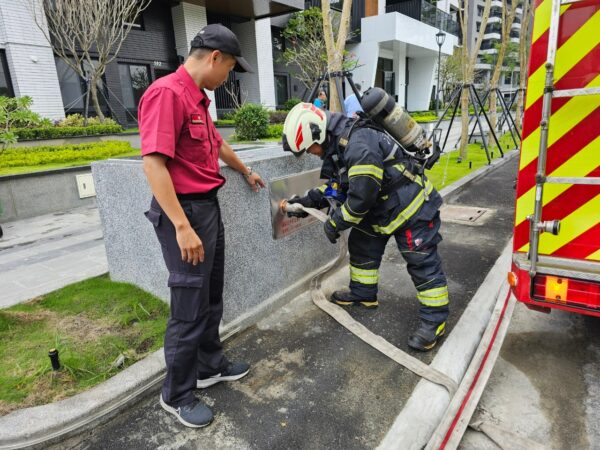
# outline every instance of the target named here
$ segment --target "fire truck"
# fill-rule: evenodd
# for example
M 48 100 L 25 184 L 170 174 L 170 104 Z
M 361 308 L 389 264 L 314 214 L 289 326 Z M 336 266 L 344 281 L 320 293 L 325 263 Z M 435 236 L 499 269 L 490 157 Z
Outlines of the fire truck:
M 600 317 L 600 0 L 535 0 L 531 49 L 523 122 L 523 132 L 517 182 L 512 268 L 508 278 L 515 297 L 532 309 L 547 312 L 554 308 Z

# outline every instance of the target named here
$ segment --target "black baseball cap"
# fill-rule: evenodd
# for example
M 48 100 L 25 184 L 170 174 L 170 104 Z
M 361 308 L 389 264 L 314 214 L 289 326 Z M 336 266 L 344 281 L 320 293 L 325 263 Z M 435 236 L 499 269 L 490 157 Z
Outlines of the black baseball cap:
M 220 24 L 209 24 L 199 31 L 190 44 L 191 48 L 204 48 L 218 50 L 233 55 L 237 62 L 233 70 L 237 72 L 254 72 L 249 63 L 242 57 L 240 44 L 235 34 L 228 28 Z

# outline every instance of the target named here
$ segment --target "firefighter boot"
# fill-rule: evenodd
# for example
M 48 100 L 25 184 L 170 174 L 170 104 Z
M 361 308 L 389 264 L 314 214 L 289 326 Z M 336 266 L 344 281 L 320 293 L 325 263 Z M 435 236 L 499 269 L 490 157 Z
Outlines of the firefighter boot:
M 378 301 L 375 295 L 375 299 L 367 299 L 361 298 L 349 291 L 335 291 L 331 296 L 331 300 L 332 302 L 342 306 L 357 305 L 361 305 L 367 308 L 376 308 L 378 305 Z
M 439 323 L 435 323 L 424 320 L 422 320 L 419 326 L 415 331 L 408 339 L 408 346 L 416 350 L 423 351 L 428 351 L 432 349 L 445 332 L 446 322 Z

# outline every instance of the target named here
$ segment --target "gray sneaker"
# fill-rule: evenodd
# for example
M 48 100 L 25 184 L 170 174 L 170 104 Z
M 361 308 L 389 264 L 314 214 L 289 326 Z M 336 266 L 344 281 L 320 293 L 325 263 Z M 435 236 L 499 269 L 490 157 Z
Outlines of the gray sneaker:
M 160 398 L 160 404 L 164 410 L 172 414 L 183 424 L 188 427 L 195 428 L 205 427 L 211 423 L 213 419 L 213 413 L 208 407 L 196 399 L 190 403 L 180 407 L 172 407 L 165 403 L 161 393 Z
M 250 366 L 248 363 L 242 362 L 237 362 L 233 363 L 229 363 L 227 367 L 219 373 L 211 376 L 207 376 L 199 375 L 197 381 L 197 388 L 201 389 L 209 387 L 222 381 L 233 381 L 241 378 L 248 374 Z

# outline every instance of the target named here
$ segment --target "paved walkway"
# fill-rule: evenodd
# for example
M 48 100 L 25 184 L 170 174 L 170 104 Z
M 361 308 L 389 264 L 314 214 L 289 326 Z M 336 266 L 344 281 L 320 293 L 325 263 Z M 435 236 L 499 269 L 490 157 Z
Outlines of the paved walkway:
M 85 207 L 75 209 L 65 213 L 56 213 L 1 224 L 5 234 L 0 242 L 0 307 L 7 307 L 53 291 L 68 284 L 106 273 L 108 269 L 97 207 Z

